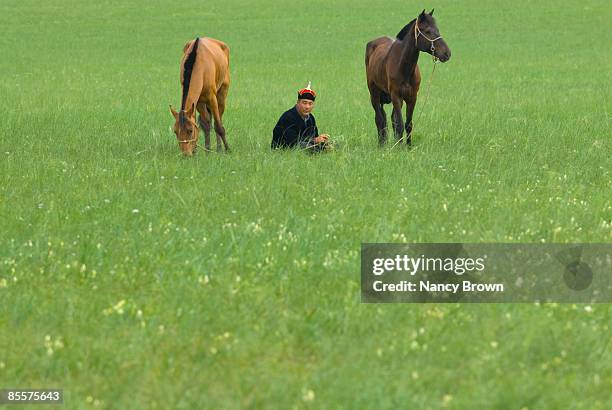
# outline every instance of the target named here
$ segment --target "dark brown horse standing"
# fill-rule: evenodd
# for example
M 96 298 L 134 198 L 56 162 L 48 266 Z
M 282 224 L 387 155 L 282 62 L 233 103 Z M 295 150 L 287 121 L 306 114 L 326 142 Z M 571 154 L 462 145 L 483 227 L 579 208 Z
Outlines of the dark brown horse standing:
M 397 34 L 396 38 L 382 37 L 369 42 L 366 47 L 366 54 L 365 58 L 367 81 L 372 103 L 375 113 L 375 120 L 378 131 L 379 144 L 384 145 L 387 140 L 387 118 L 382 104 L 393 103 L 392 120 L 395 138 L 401 141 L 405 127 L 407 134 L 406 143 L 411 145 L 412 118 L 419 88 L 421 77 L 417 63 L 420 51 L 426 52 L 443 62 L 449 61 L 451 51 L 441 36 L 435 22 L 432 10 L 429 14 L 424 11 L 415 19 L 410 22 Z M 403 101 L 407 104 L 405 126 L 402 117 L 402 111 Z
M 199 131 L 195 116 L 196 108 L 199 113 L 199 125 L 203 128 L 205 136 L 205 148 L 210 151 L 210 132 L 212 119 L 214 119 L 214 126 L 217 137 L 217 151 L 221 151 L 221 140 L 227 152 L 229 149 L 222 120 L 225 108 L 225 102 L 230 83 L 229 70 L 229 47 L 224 43 L 218 40 L 204 37 L 195 39 L 186 43 L 183 50 L 184 54 L 181 63 L 181 76 L 182 92 L 181 109 L 178 113 L 170 106 L 171 112 L 175 119 L 174 129 L 181 151 L 184 155 L 191 156 L 196 149 L 199 136 Z

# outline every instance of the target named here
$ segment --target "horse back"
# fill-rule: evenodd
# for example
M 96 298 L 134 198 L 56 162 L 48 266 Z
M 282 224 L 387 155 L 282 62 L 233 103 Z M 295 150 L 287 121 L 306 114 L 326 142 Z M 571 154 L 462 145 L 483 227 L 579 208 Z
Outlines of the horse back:
M 201 80 L 203 89 L 218 89 L 224 84 L 229 85 L 229 48 L 227 44 L 219 40 L 207 37 L 203 37 L 199 39 L 196 59 L 196 63 L 193 70 L 195 76 Z M 183 81 L 184 73 L 184 64 L 196 40 L 191 40 L 184 45 L 184 53 L 181 65 L 181 81 Z
M 228 45 L 222 41 L 213 38 L 205 37 L 203 39 L 207 47 L 214 53 L 217 58 L 224 56 L 225 62 L 229 67 L 229 54 L 230 50 Z M 221 52 L 222 56 L 217 52 L 219 51 Z
M 369 66 L 370 60 L 374 59 L 373 61 L 376 65 L 385 57 L 394 41 L 391 37 L 384 36 L 373 40 L 367 43 L 366 48 L 366 66 Z
M 370 88 L 375 86 L 383 91 L 386 91 L 387 78 L 386 61 L 389 51 L 396 40 L 390 37 L 380 37 L 367 43 L 366 50 L 365 60 L 367 81 Z
M 204 43 L 208 54 L 204 56 L 205 62 L 207 64 L 210 74 L 209 81 L 214 82 L 214 86 L 219 89 L 224 85 L 229 86 L 230 79 L 229 76 L 229 47 L 222 41 L 211 38 L 204 38 Z M 212 74 L 214 71 L 214 77 Z
M 213 62 L 222 68 L 226 68 L 229 67 L 229 48 L 227 44 L 219 40 L 207 37 L 203 37 L 198 40 L 200 41 L 197 53 L 201 60 Z M 185 45 L 183 51 L 184 53 L 182 63 L 184 66 L 184 62 L 189 54 L 195 41 L 196 40 L 190 40 Z

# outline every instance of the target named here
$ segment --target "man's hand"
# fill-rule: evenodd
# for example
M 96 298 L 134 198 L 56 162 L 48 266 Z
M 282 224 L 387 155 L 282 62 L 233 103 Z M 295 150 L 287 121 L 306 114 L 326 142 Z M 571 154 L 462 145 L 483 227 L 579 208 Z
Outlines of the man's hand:
M 318 144 L 326 142 L 329 140 L 329 135 L 325 134 L 321 134 L 320 136 L 314 138 L 314 140 L 313 140 L 315 144 Z

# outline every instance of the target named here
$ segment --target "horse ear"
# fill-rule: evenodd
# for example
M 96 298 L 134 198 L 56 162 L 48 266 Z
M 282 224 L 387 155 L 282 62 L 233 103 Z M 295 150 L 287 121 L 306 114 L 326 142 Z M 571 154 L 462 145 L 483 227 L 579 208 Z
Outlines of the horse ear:
M 432 8 L 431 12 L 428 14 L 433 15 L 434 9 Z
M 175 111 L 171 105 L 170 106 L 170 110 L 172 114 L 175 118 L 176 119 L 178 119 L 178 114 L 179 116 L 178 112 Z
M 418 21 L 422 20 L 426 12 L 424 8 L 423 10 L 418 17 L 417 20 L 420 20 Z

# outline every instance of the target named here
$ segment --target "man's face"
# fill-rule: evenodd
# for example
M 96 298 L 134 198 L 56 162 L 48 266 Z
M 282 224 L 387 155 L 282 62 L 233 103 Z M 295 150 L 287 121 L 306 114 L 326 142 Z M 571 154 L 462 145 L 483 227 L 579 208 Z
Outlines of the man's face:
M 314 107 L 314 101 L 306 99 L 298 99 L 297 102 L 296 107 L 298 111 L 298 112 L 302 117 L 306 117 L 307 115 L 311 113 Z

